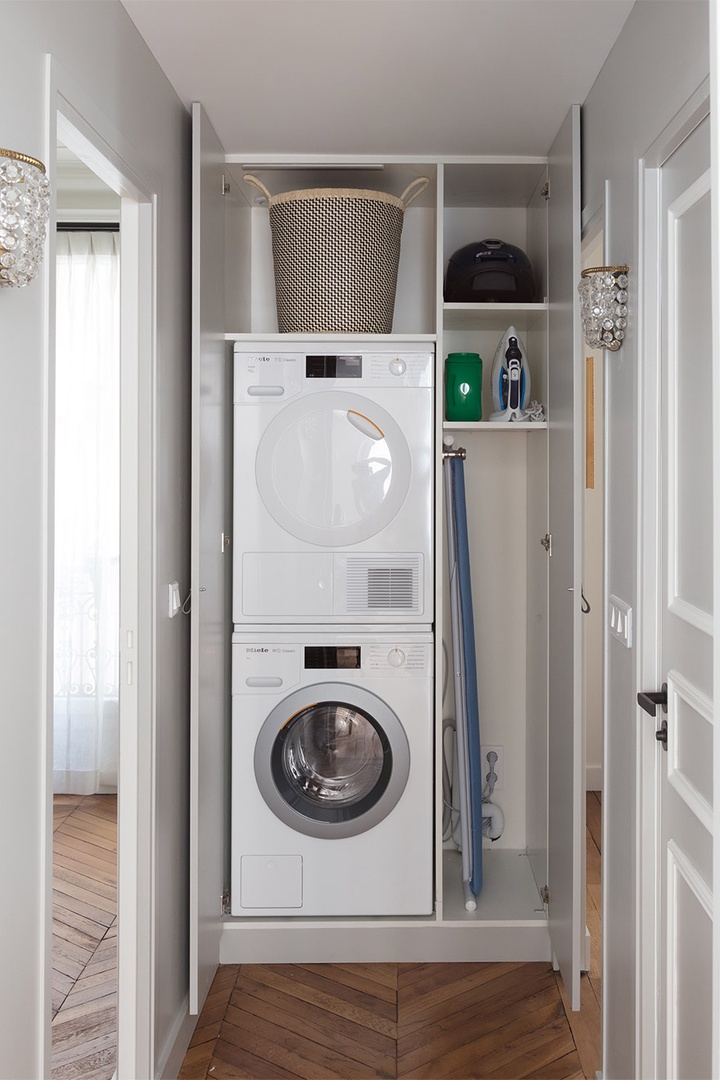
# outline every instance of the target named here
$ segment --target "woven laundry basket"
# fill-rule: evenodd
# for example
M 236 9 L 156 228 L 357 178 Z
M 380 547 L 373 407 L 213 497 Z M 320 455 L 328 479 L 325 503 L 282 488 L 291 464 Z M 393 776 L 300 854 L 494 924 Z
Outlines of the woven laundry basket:
M 244 179 L 267 198 L 271 231 L 279 332 L 390 333 L 392 329 L 401 237 L 405 210 L 430 182 L 426 176 L 414 180 L 399 197 L 371 190 L 322 188 L 291 191 L 273 196 L 256 176 L 246 175 Z

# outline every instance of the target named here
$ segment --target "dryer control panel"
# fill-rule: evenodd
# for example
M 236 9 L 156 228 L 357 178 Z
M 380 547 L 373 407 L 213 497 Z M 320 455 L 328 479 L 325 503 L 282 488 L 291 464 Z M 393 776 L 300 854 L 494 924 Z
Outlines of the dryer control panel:
M 234 404 L 281 403 L 303 393 L 338 387 L 368 388 L 373 387 L 401 388 L 406 387 L 433 387 L 433 351 L 397 350 L 370 351 L 345 346 L 342 352 L 336 348 L 318 349 L 317 345 L 310 351 L 263 351 L 251 349 L 238 341 L 234 350 Z

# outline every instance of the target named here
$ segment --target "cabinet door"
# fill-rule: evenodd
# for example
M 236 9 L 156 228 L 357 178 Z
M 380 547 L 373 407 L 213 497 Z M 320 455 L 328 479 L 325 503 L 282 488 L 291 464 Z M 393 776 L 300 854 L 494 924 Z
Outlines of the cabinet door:
M 224 875 L 225 789 L 223 769 L 229 705 L 230 554 L 224 554 L 224 538 L 229 520 L 229 436 L 232 399 L 228 380 L 231 365 L 226 362 L 224 336 L 224 217 L 223 184 L 224 152 L 200 105 L 193 105 L 192 366 L 191 631 L 190 804 L 190 1013 L 199 1013 L 218 964 Z
M 549 923 L 552 947 L 574 1009 L 579 1008 L 584 934 L 584 796 L 582 686 L 582 626 L 581 597 L 583 461 L 583 389 L 582 346 L 577 289 L 580 272 L 580 107 L 573 106 L 558 134 L 549 154 L 549 373 L 548 378 L 549 430 L 549 527 L 552 538 L 552 552 L 549 561 L 549 799 L 548 848 Z

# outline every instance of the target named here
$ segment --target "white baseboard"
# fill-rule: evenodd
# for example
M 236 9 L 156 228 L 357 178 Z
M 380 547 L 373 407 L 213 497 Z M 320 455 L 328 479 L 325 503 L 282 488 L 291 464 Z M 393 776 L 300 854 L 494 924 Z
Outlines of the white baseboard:
M 603 788 L 603 765 L 587 765 L 585 770 L 586 776 L 586 791 L 598 791 L 602 792 Z
M 175 1080 L 179 1072 L 197 1023 L 198 1017 L 189 1014 L 189 998 L 186 997 L 173 1025 L 167 1040 L 157 1060 L 156 1075 L 156 1080 Z
M 220 964 L 404 962 L 447 962 L 470 961 L 495 962 L 536 962 L 549 960 L 551 949 L 546 920 L 542 918 L 533 922 L 484 924 L 468 919 L 466 924 L 412 926 L 408 925 L 368 925 L 346 924 L 335 926 L 315 927 L 309 923 L 299 926 L 259 924 L 249 920 L 249 926 L 237 921 L 224 923 L 220 946 Z

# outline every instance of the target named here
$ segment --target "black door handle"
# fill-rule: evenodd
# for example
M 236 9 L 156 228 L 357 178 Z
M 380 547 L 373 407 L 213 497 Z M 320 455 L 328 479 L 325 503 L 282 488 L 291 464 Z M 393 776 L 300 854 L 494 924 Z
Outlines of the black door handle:
M 668 694 L 667 691 L 667 683 L 663 683 L 662 690 L 654 692 L 641 692 L 637 694 L 637 702 L 647 713 L 653 717 L 657 717 L 657 707 L 660 706 L 663 713 L 667 713 Z M 660 728 L 656 731 L 655 736 L 658 742 L 662 743 L 663 749 L 667 751 L 668 727 L 666 719 L 663 719 Z
M 667 691 L 667 683 L 664 683 L 660 692 L 640 692 L 637 696 L 637 702 L 643 709 L 653 717 L 657 715 L 657 706 L 661 705 L 663 712 L 667 712 L 667 704 L 668 700 Z

